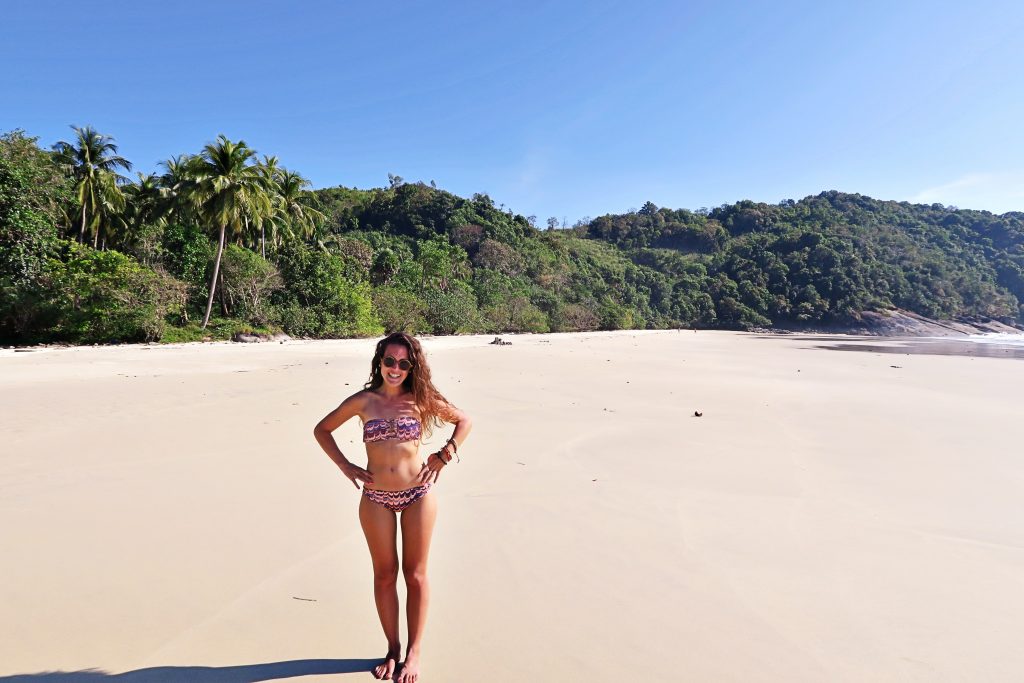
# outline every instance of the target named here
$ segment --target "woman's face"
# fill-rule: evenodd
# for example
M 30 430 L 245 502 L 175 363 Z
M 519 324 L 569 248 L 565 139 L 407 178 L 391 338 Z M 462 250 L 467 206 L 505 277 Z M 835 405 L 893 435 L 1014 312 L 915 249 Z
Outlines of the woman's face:
M 385 349 L 381 362 L 381 372 L 385 384 L 394 387 L 400 387 L 405 381 L 412 369 L 405 370 L 401 369 L 400 365 L 403 360 L 411 362 L 407 348 L 400 344 L 389 344 Z M 396 362 L 392 367 L 387 367 L 385 359 L 393 358 Z

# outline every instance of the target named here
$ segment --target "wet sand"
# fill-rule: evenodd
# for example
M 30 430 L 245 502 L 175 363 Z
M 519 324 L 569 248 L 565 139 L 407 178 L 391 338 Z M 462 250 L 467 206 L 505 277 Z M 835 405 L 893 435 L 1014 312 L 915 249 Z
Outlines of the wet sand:
M 1024 344 L 1016 343 L 1004 343 L 994 340 L 982 341 L 968 337 L 960 338 L 953 337 L 935 338 L 898 338 L 856 337 L 854 342 L 848 337 L 831 337 L 823 339 L 811 337 L 804 340 L 814 343 L 814 348 L 831 350 L 911 355 L 932 355 L 957 356 L 971 358 L 996 358 L 1018 360 L 1024 360 Z

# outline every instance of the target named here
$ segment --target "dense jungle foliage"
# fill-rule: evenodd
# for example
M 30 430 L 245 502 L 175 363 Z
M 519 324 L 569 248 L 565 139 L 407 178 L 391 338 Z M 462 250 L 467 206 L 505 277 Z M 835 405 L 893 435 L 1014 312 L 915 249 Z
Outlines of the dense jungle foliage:
M 400 328 L 414 333 L 529 332 L 689 327 L 744 329 L 757 326 L 841 325 L 855 322 L 862 311 L 901 308 L 934 318 L 977 316 L 1024 321 L 1024 213 L 994 214 L 935 205 L 914 205 L 834 192 L 773 205 L 743 201 L 709 210 L 666 209 L 646 202 L 640 210 L 583 221 L 563 230 L 550 218 L 546 229 L 479 194 L 466 199 L 428 185 L 390 176 L 388 187 L 365 190 L 340 187 L 310 191 L 304 177 L 224 136 L 195 153 L 167 159 L 160 175 L 123 176 L 131 167 L 111 139 L 89 128 L 75 129 L 73 139 L 45 150 L 19 130 L 0 136 L 0 343 L 61 342 L 81 343 L 224 338 L 237 331 L 276 331 L 313 338 L 374 335 Z

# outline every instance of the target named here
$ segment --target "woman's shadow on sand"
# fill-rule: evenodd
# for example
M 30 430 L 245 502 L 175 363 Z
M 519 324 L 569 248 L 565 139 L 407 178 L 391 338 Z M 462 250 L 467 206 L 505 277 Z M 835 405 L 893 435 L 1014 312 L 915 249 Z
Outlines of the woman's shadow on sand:
M 311 659 L 269 663 L 221 667 L 179 666 L 155 667 L 115 674 L 93 669 L 70 672 L 57 671 L 0 676 L 0 683 L 252 683 L 312 675 L 322 675 L 369 672 L 373 666 L 384 661 L 379 659 Z

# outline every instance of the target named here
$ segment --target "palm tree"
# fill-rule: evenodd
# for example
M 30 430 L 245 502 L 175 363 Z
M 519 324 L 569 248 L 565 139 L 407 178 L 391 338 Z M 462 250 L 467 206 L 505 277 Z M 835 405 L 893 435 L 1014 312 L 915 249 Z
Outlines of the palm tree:
M 192 170 L 192 157 L 188 155 L 180 155 L 170 158 L 161 163 L 166 172 L 159 179 L 162 212 L 169 220 L 183 222 L 193 218 L 194 208 L 190 202 L 190 189 L 193 183 Z
M 315 198 L 304 189 L 309 186 L 310 182 L 298 173 L 283 169 L 278 182 L 279 192 L 279 214 L 281 218 L 281 223 L 289 237 L 293 237 L 290 227 L 297 228 L 303 237 L 310 237 L 315 233 L 317 225 L 326 221 L 326 216 L 314 206 Z
M 108 241 L 113 245 L 119 237 L 126 237 L 129 227 L 126 218 L 127 199 L 123 191 L 118 187 L 112 174 L 101 174 L 99 185 L 100 191 L 95 198 L 96 202 L 94 216 L 90 224 L 93 234 L 93 247 L 106 249 Z
M 116 172 L 116 168 L 131 169 L 131 163 L 117 154 L 117 146 L 111 137 L 99 133 L 90 126 L 83 128 L 72 126 L 76 134 L 75 142 L 58 141 L 53 147 L 59 162 L 67 168 L 75 180 L 75 193 L 81 207 L 81 217 L 79 241 L 84 242 L 87 226 L 93 230 L 93 247 L 97 247 L 101 228 L 108 217 L 124 208 L 124 198 L 118 185 L 128 180 Z
M 234 143 L 221 134 L 215 143 L 207 144 L 202 152 L 190 161 L 189 168 L 191 179 L 187 184 L 186 193 L 199 214 L 211 227 L 216 226 L 219 232 L 217 254 L 209 292 L 208 301 L 202 325 L 204 330 L 208 324 L 227 232 L 231 231 L 233 235 L 241 234 L 247 217 L 251 216 L 254 208 L 265 204 L 268 200 L 265 184 L 258 168 L 252 161 L 256 154 L 244 141 Z
M 135 243 L 134 247 L 142 247 L 140 255 L 145 265 L 149 265 L 149 258 L 155 251 L 153 232 L 144 230 L 145 226 L 152 225 L 162 229 L 166 224 L 165 209 L 166 205 L 159 178 L 152 174 L 138 173 L 138 182 L 127 185 L 124 190 L 127 201 L 124 213 L 124 223 Z
M 275 230 L 275 215 L 279 206 L 280 192 L 279 179 L 283 170 L 280 165 L 277 157 L 264 155 L 263 160 L 259 165 L 260 172 L 263 179 L 270 203 L 259 208 L 264 210 L 253 216 L 253 223 L 259 225 L 260 229 L 259 243 L 262 257 L 266 259 L 266 251 L 265 246 L 266 240 L 265 229 L 268 224 Z
M 146 223 L 158 223 L 163 220 L 162 203 L 162 196 L 159 178 L 152 174 L 144 174 L 140 172 L 138 176 L 138 182 L 131 183 L 124 188 L 124 193 L 128 199 L 126 216 L 131 224 L 136 228 Z

